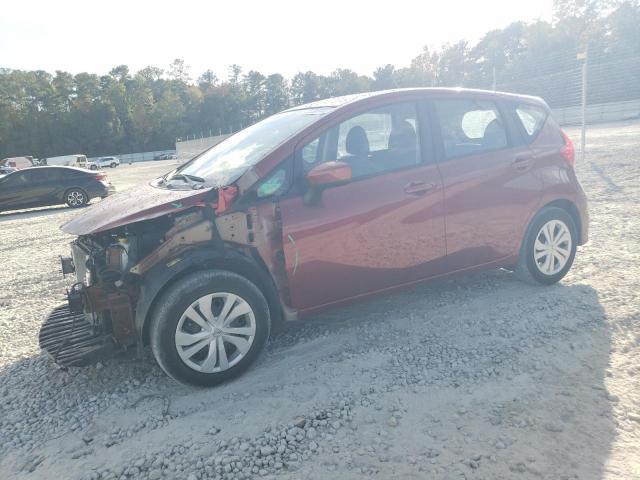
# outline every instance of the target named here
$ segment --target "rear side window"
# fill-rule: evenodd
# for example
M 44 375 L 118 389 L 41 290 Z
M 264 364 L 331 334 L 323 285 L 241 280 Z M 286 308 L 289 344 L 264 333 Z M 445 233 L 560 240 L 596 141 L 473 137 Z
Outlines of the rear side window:
M 507 134 L 503 120 L 497 107 L 493 102 L 457 99 L 439 100 L 434 101 L 440 126 L 446 159 L 503 149 L 508 146 Z
M 46 177 L 48 181 L 59 182 L 67 180 L 71 175 L 69 175 L 67 170 L 63 169 L 55 168 L 51 168 L 46 170 Z
M 514 110 L 522 125 L 525 133 L 529 140 L 533 140 L 537 135 L 544 125 L 548 115 L 545 109 L 535 106 L 534 105 L 522 105 L 517 105 Z

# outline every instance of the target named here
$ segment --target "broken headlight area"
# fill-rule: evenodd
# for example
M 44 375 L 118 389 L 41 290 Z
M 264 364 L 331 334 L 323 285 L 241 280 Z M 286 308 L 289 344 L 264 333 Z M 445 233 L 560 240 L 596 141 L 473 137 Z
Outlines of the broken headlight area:
M 94 362 L 115 350 L 130 347 L 137 344 L 137 334 L 134 321 L 135 306 L 139 292 L 140 277 L 129 272 L 139 259 L 149 254 L 164 242 L 165 233 L 173 224 L 165 217 L 153 221 L 141 222 L 111 231 L 79 237 L 71 243 L 71 257 L 61 257 L 63 275 L 75 275 L 75 281 L 67 292 L 67 302 L 53 310 L 43 323 L 39 336 L 40 347 L 50 354 L 61 366 L 80 366 Z

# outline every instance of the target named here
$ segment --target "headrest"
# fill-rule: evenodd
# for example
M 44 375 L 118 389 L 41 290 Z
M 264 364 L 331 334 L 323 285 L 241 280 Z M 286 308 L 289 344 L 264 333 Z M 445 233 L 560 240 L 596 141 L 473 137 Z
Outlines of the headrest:
M 370 148 L 368 139 L 365 130 L 360 126 L 354 126 L 349 131 L 346 138 L 346 150 L 348 154 L 356 156 L 364 156 L 369 154 Z
M 407 150 L 416 148 L 416 133 L 412 125 L 408 121 L 404 120 L 393 128 L 390 134 L 388 142 L 388 149 L 400 149 Z

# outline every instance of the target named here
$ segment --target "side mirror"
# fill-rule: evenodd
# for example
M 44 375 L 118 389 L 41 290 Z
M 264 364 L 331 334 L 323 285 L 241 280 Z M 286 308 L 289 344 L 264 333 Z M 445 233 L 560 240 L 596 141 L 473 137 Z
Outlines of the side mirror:
M 350 165 L 346 163 L 338 161 L 328 161 L 320 164 L 311 169 L 306 175 L 306 180 L 310 186 L 319 189 L 345 184 L 351 181 L 352 177 L 352 170 Z
M 307 182 L 310 188 L 306 192 L 304 196 L 304 201 L 306 205 L 312 206 L 318 206 L 322 205 L 322 193 L 325 188 L 346 184 L 352 180 L 352 170 L 350 165 L 346 163 L 338 161 L 329 161 L 320 164 L 311 169 L 306 175 Z

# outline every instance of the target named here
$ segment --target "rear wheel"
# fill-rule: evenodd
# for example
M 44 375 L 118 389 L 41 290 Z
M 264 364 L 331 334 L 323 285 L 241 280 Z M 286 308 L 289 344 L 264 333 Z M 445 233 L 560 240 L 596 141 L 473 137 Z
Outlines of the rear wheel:
M 65 202 L 69 207 L 74 208 L 78 208 L 84 206 L 88 203 L 89 199 L 87 194 L 82 189 L 74 188 L 69 190 L 65 194 Z
M 575 224 L 571 217 L 565 210 L 555 207 L 546 207 L 538 213 L 529 226 L 521 249 L 519 261 L 515 270 L 516 275 L 521 279 L 530 283 L 549 284 L 556 283 L 564 277 L 572 266 L 576 251 L 577 232 Z
M 98 166 L 94 164 L 90 166 L 90 169 L 93 170 L 97 170 L 98 168 Z
M 111 168 L 116 168 L 118 164 L 114 162 L 113 161 L 110 165 Z
M 153 353 L 160 367 L 169 375 L 180 382 L 203 386 L 213 386 L 237 376 L 245 370 L 257 359 L 269 336 L 271 322 L 267 302 L 260 290 L 245 278 L 231 272 L 213 270 L 194 273 L 180 280 L 165 293 L 155 310 L 150 327 L 150 342 Z

